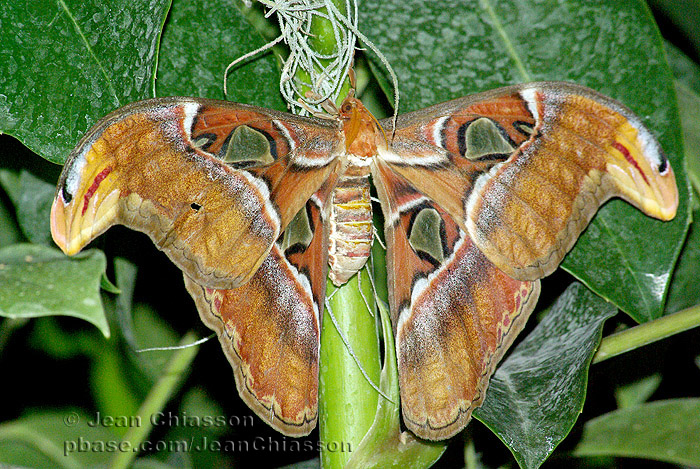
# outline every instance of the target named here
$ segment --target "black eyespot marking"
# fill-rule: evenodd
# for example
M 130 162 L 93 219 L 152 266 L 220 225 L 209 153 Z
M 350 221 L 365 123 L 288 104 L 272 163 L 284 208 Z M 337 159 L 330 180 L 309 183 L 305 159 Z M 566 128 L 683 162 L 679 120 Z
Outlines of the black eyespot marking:
M 197 211 L 199 211 L 202 207 L 201 205 L 195 202 L 192 202 L 190 206 L 192 210 Z
M 665 154 L 661 153 L 661 162 L 659 165 L 658 169 L 659 173 L 663 174 L 667 171 L 668 167 L 668 159 Z
M 72 194 L 69 193 L 65 184 L 64 184 L 61 190 L 62 197 L 65 203 L 70 203 L 72 200 Z

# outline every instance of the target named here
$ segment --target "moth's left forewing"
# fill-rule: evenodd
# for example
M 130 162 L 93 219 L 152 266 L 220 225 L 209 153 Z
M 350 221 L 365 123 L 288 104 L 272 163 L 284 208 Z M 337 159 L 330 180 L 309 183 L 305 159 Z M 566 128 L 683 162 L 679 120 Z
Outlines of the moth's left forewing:
M 385 216 L 385 233 L 387 244 L 387 264 L 390 304 L 395 332 L 403 417 L 407 427 L 420 437 L 435 440 L 448 438 L 461 430 L 470 420 L 472 411 L 483 401 L 491 374 L 527 320 L 536 303 L 539 292 L 539 281 L 525 282 L 512 279 L 492 264 L 480 251 L 446 211 L 419 192 L 380 161 L 375 168 L 375 180 Z

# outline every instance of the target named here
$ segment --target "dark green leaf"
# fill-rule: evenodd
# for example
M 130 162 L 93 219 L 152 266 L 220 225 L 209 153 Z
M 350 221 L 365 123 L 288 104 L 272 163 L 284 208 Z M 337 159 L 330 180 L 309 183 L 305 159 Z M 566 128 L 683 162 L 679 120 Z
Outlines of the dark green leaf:
M 129 348 L 135 350 L 137 347 L 134 335 L 133 314 L 133 293 L 135 288 L 138 266 L 123 258 L 119 257 L 114 259 L 114 268 L 115 280 L 120 291 L 115 303 L 115 315 L 119 330 Z
M 55 184 L 47 182 L 33 173 L 25 169 L 16 170 L 4 168 L 0 168 L 0 185 L 6 192 L 15 208 L 16 219 L 22 232 L 30 242 L 41 244 L 52 244 L 50 231 L 49 220 L 50 209 L 55 191 Z
M 661 383 L 663 377 L 658 373 L 653 373 L 638 380 L 615 388 L 615 397 L 619 408 L 625 408 L 635 406 L 646 402 L 657 389 Z
M 483 406 L 474 412 L 475 417 L 489 427 L 510 449 L 521 467 L 532 468 L 541 465 L 571 430 L 583 406 L 586 390 L 588 367 L 600 339 L 603 323 L 617 312 L 616 308 L 595 295 L 579 283 L 573 283 L 549 310 L 542 321 L 512 352 L 497 370 L 491 380 Z
M 161 27 L 170 4 L 168 0 L 116 0 L 109 2 L 94 0 L 61 0 L 53 2 L 2 2 L 0 8 L 0 131 L 15 136 L 36 153 L 54 162 L 62 163 L 82 134 L 99 118 L 123 104 L 151 96 Z
M 683 133 L 685 153 L 689 176 L 695 188 L 696 192 L 700 193 L 700 111 L 700 94 L 692 89 L 682 82 L 676 82 L 676 90 L 678 95 Z
M 105 273 L 101 278 L 100 282 L 100 286 L 104 291 L 117 295 L 121 292 L 117 286 L 112 283 L 109 279 Z
M 21 232 L 11 209 L 0 197 L 0 248 L 19 242 L 21 238 Z
M 674 33 L 668 37 L 675 42 L 684 43 L 689 51 L 689 54 L 693 55 L 696 60 L 700 58 L 700 0 L 648 0 L 649 5 L 655 10 L 656 16 L 660 18 L 662 22 L 668 22 L 674 26 L 668 29 Z
M 584 426 L 583 434 L 573 453 L 577 456 L 618 456 L 650 459 L 695 467 L 700 465 L 700 399 L 675 399 L 654 402 L 611 412 L 589 421 Z
M 19 204 L 19 200 L 21 196 L 20 179 L 19 172 L 4 168 L 0 168 L 0 185 L 4 189 L 13 205 L 16 206 Z
M 411 0 L 390 3 L 366 0 L 361 5 L 360 27 L 388 58 L 399 77 L 402 112 L 480 91 L 518 82 L 541 80 L 566 80 L 586 85 L 623 102 L 635 111 L 658 138 L 672 162 L 680 192 L 678 216 L 673 222 L 663 223 L 647 217 L 621 201 L 612 201 L 603 208 L 564 262 L 564 267 L 599 294 L 612 301 L 640 322 L 660 316 L 670 273 L 680 251 L 688 222 L 688 188 L 683 166 L 679 122 L 672 77 L 666 63 L 661 39 L 644 1 L 628 0 L 619 2 L 574 0 L 558 1 L 515 0 L 508 2 L 485 0 L 434 2 Z
M 103 337 L 95 334 L 93 328 L 72 330 L 64 325 L 58 316 L 50 316 L 35 320 L 30 330 L 30 336 L 28 342 L 29 348 L 39 350 L 48 355 L 60 360 L 64 360 L 82 356 L 91 356 L 101 349 L 103 343 Z
M 101 330 L 105 337 L 109 337 L 109 330 L 101 304 L 99 291 L 100 279 L 106 264 L 104 254 L 97 250 L 91 250 L 69 259 L 57 249 L 28 244 L 17 244 L 0 249 L 0 316 L 15 318 L 28 318 L 58 315 L 78 317 L 92 323 Z
M 20 193 L 17 208 L 17 218 L 22 231 L 30 242 L 38 244 L 53 245 L 50 230 L 50 211 L 55 191 L 55 186 L 35 176 L 30 172 L 23 170 L 20 173 Z
M 668 297 L 666 308 L 666 313 L 673 313 L 695 305 L 700 303 L 700 284 L 697 279 L 700 278 L 700 211 L 695 211 L 689 234 L 678 263 L 674 272 Z
M 238 424 L 243 427 L 246 417 L 252 422 L 253 416 L 246 416 L 239 420 L 237 416 L 228 416 L 213 398 L 199 387 L 192 387 L 182 397 L 179 411 L 176 416 L 185 422 L 187 418 L 189 422 L 203 422 L 198 425 L 181 424 L 177 425 L 170 425 L 165 438 L 172 441 L 200 441 L 204 438 L 214 441 L 222 440 L 224 436 L 241 429 Z M 196 468 L 201 467 L 227 467 L 226 455 L 218 451 L 193 451 L 188 454 L 190 467 Z M 163 450 L 163 456 L 170 457 L 172 453 Z M 161 422 L 168 422 L 168 416 L 164 415 Z
M 124 366 L 126 362 L 115 340 L 111 340 L 100 347 L 92 350 L 93 360 L 90 369 L 90 390 L 98 410 L 102 414 L 108 416 L 135 416 L 141 403 L 141 397 L 135 391 L 135 387 L 129 379 L 127 371 Z M 113 428 L 116 435 L 123 436 L 128 429 L 128 425 Z
M 91 426 L 87 423 L 95 418 L 81 410 L 73 409 L 38 411 L 13 421 L 0 424 L 0 465 L 39 468 L 71 468 L 96 467 L 105 465 L 111 454 L 105 446 L 101 452 L 99 447 L 110 442 L 114 444 L 119 442 L 118 438 L 106 428 L 99 426 Z
M 197 0 L 174 0 L 172 11 L 163 34 L 157 86 L 158 94 L 162 96 L 181 95 L 223 99 L 223 76 L 228 64 L 239 57 L 258 49 L 266 42 L 248 21 L 236 3 L 231 1 Z M 279 91 L 279 68 L 272 54 L 268 51 L 245 62 L 230 71 L 227 86 L 229 100 L 283 110 L 285 106 Z
M 132 310 L 134 325 L 134 332 L 137 346 L 135 358 L 138 360 L 139 367 L 144 371 L 150 380 L 155 381 L 172 354 L 172 350 L 139 351 L 144 349 L 176 346 L 179 338 L 174 330 L 154 311 L 144 304 L 137 304 Z
M 697 94 L 700 94 L 700 66 L 694 62 L 681 51 L 666 41 L 666 53 L 669 65 L 675 78 Z M 684 105 L 683 101 L 679 99 L 679 105 Z

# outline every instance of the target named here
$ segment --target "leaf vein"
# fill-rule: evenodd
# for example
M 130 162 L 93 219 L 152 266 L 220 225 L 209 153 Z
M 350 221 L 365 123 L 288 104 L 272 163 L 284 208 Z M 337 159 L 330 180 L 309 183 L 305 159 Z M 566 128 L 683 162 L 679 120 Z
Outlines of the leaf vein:
M 525 82 L 531 81 L 531 78 L 513 45 L 495 11 L 494 10 L 490 0 L 479 0 L 482 7 L 488 15 L 492 23 L 493 28 L 496 31 L 503 41 L 506 52 L 515 64 L 516 68 Z
M 58 0 L 58 3 L 65 12 L 72 23 L 76 31 L 79 35 L 93 61 L 95 62 L 105 79 L 110 92 L 116 101 L 116 105 L 120 108 L 121 103 L 111 80 L 102 64 L 95 54 L 80 26 L 63 0 Z

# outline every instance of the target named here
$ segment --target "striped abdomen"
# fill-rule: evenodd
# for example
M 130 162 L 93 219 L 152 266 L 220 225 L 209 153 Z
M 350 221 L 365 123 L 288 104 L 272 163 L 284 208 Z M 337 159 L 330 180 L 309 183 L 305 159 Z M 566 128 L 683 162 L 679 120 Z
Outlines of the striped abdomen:
M 330 217 L 329 254 L 330 278 L 334 284 L 339 286 L 345 283 L 358 271 L 363 267 L 370 253 L 373 237 L 372 211 L 370 193 L 369 175 L 355 176 L 344 175 L 339 181 L 333 193 L 333 200 Z

